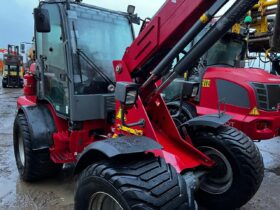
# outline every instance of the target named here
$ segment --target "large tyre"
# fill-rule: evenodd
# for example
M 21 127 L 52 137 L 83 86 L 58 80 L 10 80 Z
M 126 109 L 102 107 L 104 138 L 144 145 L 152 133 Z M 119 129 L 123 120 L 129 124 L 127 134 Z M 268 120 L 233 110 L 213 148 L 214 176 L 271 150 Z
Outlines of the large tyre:
M 178 114 L 180 106 L 180 102 L 178 101 L 173 101 L 175 102 L 171 102 L 167 103 L 167 106 L 170 112 L 179 132 L 184 139 L 188 134 L 187 126 L 180 126 L 184 123 L 193 118 L 197 117 L 197 112 L 195 106 L 189 103 L 185 102 L 183 103 L 181 112 L 182 113 Z
M 252 198 L 259 188 L 264 176 L 264 166 L 262 157 L 258 149 L 251 139 L 236 129 L 228 126 L 223 126 L 216 130 L 211 129 L 198 131 L 192 139 L 195 146 L 210 157 L 216 162 L 216 166 L 202 179 L 200 188 L 196 195 L 196 198 L 200 204 L 208 209 L 223 210 L 227 210 L 239 208 L 248 202 Z
M 55 164 L 50 158 L 50 154 L 49 150 L 45 150 L 35 151 L 32 150 L 31 141 L 30 131 L 29 130 L 28 123 L 24 114 L 19 113 L 16 118 L 14 124 L 13 140 L 14 146 L 14 151 L 17 167 L 21 178 L 25 181 L 31 182 L 46 178 L 58 173 L 62 169 L 62 164 Z
M 75 195 L 75 209 L 78 210 L 86 209 L 99 210 L 117 210 L 121 209 L 125 210 L 134 209 L 150 209 L 164 209 L 168 210 L 177 209 L 181 209 L 188 210 L 188 196 L 185 182 L 182 178 L 171 165 L 165 163 L 163 159 L 154 157 L 149 155 L 145 156 L 142 155 L 137 157 L 134 156 L 125 158 L 111 159 L 94 164 L 85 169 L 80 176 L 77 185 Z

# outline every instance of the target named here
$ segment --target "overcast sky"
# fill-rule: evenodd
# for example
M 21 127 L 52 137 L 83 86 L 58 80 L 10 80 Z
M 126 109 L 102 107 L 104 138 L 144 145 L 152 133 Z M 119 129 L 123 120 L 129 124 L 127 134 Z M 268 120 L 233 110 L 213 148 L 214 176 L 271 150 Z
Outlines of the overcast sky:
M 32 12 L 34 7 L 38 6 L 38 0 L 11 0 L 7 1 L 1 1 L 0 18 L 0 48 L 6 48 L 8 44 L 18 44 L 24 41 L 31 42 L 33 34 L 33 17 Z M 132 4 L 136 6 L 138 14 L 142 17 L 149 17 L 153 15 L 160 7 L 166 0 L 157 0 L 146 2 L 148 1 L 132 0 L 84 0 L 83 2 L 111 9 L 122 11 L 126 11 L 127 5 Z
M 7 0 L 1 1 L 0 18 L 0 48 L 6 48 L 8 44 L 13 44 L 17 45 L 21 42 L 31 42 L 33 35 L 33 17 L 32 12 L 34 7 L 38 6 L 38 0 Z M 165 1 L 165 0 L 142 1 L 140 0 L 84 0 L 83 2 L 115 10 L 122 11 L 126 11 L 127 5 L 131 4 L 136 6 L 136 11 L 140 17 L 152 17 Z

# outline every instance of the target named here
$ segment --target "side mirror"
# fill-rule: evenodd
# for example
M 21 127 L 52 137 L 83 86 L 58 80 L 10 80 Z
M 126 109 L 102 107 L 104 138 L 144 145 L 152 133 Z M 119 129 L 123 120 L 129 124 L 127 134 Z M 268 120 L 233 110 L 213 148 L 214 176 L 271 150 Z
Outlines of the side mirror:
M 35 28 L 37 32 L 47 33 L 51 31 L 50 25 L 50 21 L 49 14 L 48 10 L 41 8 L 35 8 L 34 10 L 34 14 Z

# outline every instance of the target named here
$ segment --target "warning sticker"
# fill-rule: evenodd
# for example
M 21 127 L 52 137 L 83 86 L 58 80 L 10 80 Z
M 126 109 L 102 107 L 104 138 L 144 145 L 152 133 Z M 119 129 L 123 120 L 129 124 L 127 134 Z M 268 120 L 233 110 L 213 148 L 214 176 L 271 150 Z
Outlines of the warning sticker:
M 205 88 L 210 88 L 211 84 L 211 80 L 207 79 L 203 79 L 202 83 L 202 87 Z
M 120 108 L 117 114 L 116 119 L 117 119 L 121 120 L 122 114 L 122 109 Z M 126 121 L 127 120 L 125 115 L 124 120 Z
M 259 109 L 258 111 L 257 107 L 254 107 L 249 114 L 249 115 L 254 116 L 259 116 L 260 114 Z

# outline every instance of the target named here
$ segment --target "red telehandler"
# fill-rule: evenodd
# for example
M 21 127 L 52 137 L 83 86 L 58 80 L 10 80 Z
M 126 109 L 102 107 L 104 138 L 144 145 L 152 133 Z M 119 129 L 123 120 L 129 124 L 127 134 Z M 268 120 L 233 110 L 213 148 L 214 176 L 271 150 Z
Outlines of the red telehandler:
M 44 1 L 34 10 L 36 47 L 36 71 L 25 75 L 24 95 L 17 100 L 18 110 L 14 125 L 14 149 L 17 166 L 22 180 L 32 182 L 55 174 L 60 171 L 64 163 L 76 162 L 75 174 L 79 174 L 75 192 L 75 209 L 111 210 L 116 209 L 197 209 L 197 203 L 210 209 L 234 209 L 240 207 L 250 200 L 261 184 L 264 172 L 262 157 L 259 151 L 252 141 L 240 131 L 225 125 L 229 118 L 226 114 L 198 117 L 187 122 L 193 130 L 184 140 L 180 135 L 160 93 L 177 77 L 193 66 L 199 57 L 231 28 L 233 24 L 255 4 L 256 0 L 238 0 L 185 57 L 171 70 L 170 65 L 177 56 L 207 24 L 227 1 L 223 0 L 167 0 L 150 22 L 143 23 L 143 30 L 135 40 L 131 23 L 139 23 L 139 18 L 134 13 L 135 8 L 129 5 L 127 14 L 84 4 L 79 1 Z M 157 85 L 163 76 L 168 77 L 163 84 Z
M 236 24 L 233 31 L 230 31 L 204 54 L 196 67 L 189 71 L 187 78 L 178 78 L 169 86 L 165 92 L 165 97 L 174 120 L 179 127 L 180 133 L 184 136 L 188 128 L 187 126 L 181 126 L 182 123 L 198 115 L 213 114 L 224 111 L 232 117 L 229 123 L 232 126 L 242 131 L 252 139 L 257 141 L 270 139 L 280 135 L 280 80 L 279 76 L 271 74 L 263 69 L 245 67 L 245 61 L 252 59 L 257 60 L 257 57 L 250 56 L 249 52 L 264 54 L 270 51 L 270 59 L 272 63 L 272 73 L 280 72 L 279 57 L 277 57 L 277 52 L 279 54 L 280 3 L 276 1 L 263 1 L 253 7 L 251 14 L 252 20 L 250 23 L 245 23 L 243 16 L 241 22 L 243 27 L 241 29 L 240 24 Z M 267 15 L 275 15 L 275 19 L 272 23 L 268 22 Z M 266 11 L 265 5 L 275 5 L 275 8 Z M 180 109 L 180 101 L 181 96 L 186 101 Z M 194 86 L 193 92 L 189 90 L 187 86 Z M 186 90 L 184 94 L 181 90 L 183 86 L 184 83 Z M 193 42 L 199 40 L 201 34 L 195 38 Z M 262 16 L 260 11 L 263 11 L 266 15 Z M 260 5 L 262 6 L 262 10 L 257 10 Z M 208 29 L 204 29 L 204 34 Z M 250 32 L 255 29 L 254 33 Z
M 245 133 L 253 140 L 267 140 L 279 135 L 280 123 L 280 109 L 279 105 L 280 99 L 280 77 L 273 75 L 263 69 L 245 67 L 243 59 L 246 57 L 246 43 L 243 36 L 229 32 L 204 54 L 198 65 L 193 69 L 188 78 L 178 78 L 168 87 L 164 93 L 169 108 L 178 127 L 184 122 L 198 115 L 213 114 L 218 112 L 225 112 L 232 116 L 229 124 Z M 181 96 L 185 102 L 180 113 L 178 113 Z M 178 129 L 183 134 L 187 128 L 182 126 Z M 188 90 L 188 85 L 194 86 L 193 91 Z M 184 85 L 187 90 L 182 94 L 181 90 Z

